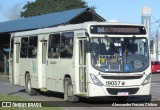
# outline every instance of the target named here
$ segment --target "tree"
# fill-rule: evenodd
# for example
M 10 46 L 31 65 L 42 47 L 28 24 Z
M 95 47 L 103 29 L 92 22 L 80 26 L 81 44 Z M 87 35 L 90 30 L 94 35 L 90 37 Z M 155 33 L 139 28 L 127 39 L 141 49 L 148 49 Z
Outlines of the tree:
M 83 0 L 37 0 L 34 2 L 27 2 L 27 4 L 25 4 L 23 8 L 24 10 L 25 11 L 21 12 L 21 17 L 28 17 L 44 14 L 56 12 L 72 9 L 80 8 L 84 8 L 88 7 L 87 3 Z M 90 7 L 93 9 L 94 9 L 94 7 Z

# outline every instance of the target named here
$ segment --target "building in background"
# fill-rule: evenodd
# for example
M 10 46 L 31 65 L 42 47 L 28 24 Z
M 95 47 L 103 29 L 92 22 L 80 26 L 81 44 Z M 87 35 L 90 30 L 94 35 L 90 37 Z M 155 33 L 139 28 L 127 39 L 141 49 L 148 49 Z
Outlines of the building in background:
M 151 8 L 147 7 L 143 7 L 142 10 L 141 23 L 145 25 L 147 31 L 149 36 L 150 36 L 150 35 L 151 31 L 150 33 L 151 28 L 150 30 L 151 26 L 150 27 L 151 23 Z
M 151 55 L 151 61 L 159 61 L 160 59 L 159 54 L 160 52 L 158 46 L 159 48 L 158 41 L 158 36 L 154 37 L 151 35 L 151 8 L 149 7 L 142 7 L 142 8 L 141 23 L 144 24 L 147 30 L 149 37 L 149 43 Z

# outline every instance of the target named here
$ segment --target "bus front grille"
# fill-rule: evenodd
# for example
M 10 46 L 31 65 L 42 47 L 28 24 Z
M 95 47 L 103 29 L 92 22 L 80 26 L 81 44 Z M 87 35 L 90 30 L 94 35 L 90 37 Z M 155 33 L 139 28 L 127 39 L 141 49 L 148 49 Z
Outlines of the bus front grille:
M 108 93 L 112 95 L 117 95 L 119 91 L 120 92 L 128 92 L 129 95 L 134 94 L 136 94 L 138 92 L 139 88 L 107 88 Z
M 111 79 L 118 80 L 122 80 L 135 79 L 139 79 L 143 77 L 143 75 L 138 75 L 140 76 L 100 76 L 104 79 Z

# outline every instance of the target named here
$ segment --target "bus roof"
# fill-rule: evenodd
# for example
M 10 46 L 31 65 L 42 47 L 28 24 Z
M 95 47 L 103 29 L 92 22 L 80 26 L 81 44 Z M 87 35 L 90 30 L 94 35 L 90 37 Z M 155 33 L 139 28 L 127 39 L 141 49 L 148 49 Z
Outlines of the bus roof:
M 92 22 L 88 22 L 77 24 L 75 24 L 61 25 L 53 27 L 45 28 L 37 29 L 28 31 L 18 32 L 13 33 L 15 37 L 16 36 L 20 36 L 24 35 L 22 36 L 33 35 L 39 34 L 52 33 L 66 31 L 80 30 L 81 29 L 87 30 L 89 27 L 89 26 L 94 25 L 122 25 L 126 26 L 124 25 L 129 26 L 143 26 L 145 25 L 137 24 L 126 23 L 118 22 L 104 22 L 90 21 Z

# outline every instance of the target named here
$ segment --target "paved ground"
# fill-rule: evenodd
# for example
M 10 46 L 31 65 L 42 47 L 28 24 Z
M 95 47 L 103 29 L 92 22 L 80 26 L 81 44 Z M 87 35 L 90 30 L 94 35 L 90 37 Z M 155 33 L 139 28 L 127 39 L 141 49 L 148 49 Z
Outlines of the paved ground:
M 53 101 L 51 102 L 47 102 L 55 105 L 60 106 L 64 109 L 67 110 L 83 110 L 81 109 L 88 110 L 98 110 L 96 109 L 104 110 L 108 109 L 109 110 L 125 110 L 129 108 L 129 109 L 133 110 L 137 109 L 141 110 L 142 109 L 146 110 L 155 109 L 153 110 L 157 109 L 158 110 L 160 108 L 156 107 L 157 108 L 149 107 L 137 107 L 139 108 L 132 107 L 134 108 L 128 107 L 108 107 L 106 106 L 111 106 L 110 102 L 108 102 L 107 98 L 96 98 L 98 99 L 95 99 L 99 101 L 97 104 L 97 101 L 95 102 L 92 101 L 96 101 L 94 99 L 90 99 L 92 102 L 86 102 L 86 100 L 82 99 L 81 98 L 82 102 L 74 104 L 66 102 L 63 101 L 63 94 L 59 93 L 48 92 L 47 94 L 43 94 L 43 95 L 38 94 L 37 96 L 30 96 L 24 91 L 24 87 L 13 86 L 5 76 L 0 75 L 0 94 L 5 94 L 10 95 L 23 97 L 31 100 L 38 101 Z M 157 74 L 152 76 L 152 85 L 151 87 L 152 101 L 160 101 L 160 74 Z M 129 98 L 129 100 L 139 100 L 139 98 Z M 101 100 L 105 100 L 107 102 L 99 103 Z M 113 100 L 115 99 L 110 100 L 112 103 L 113 105 Z M 145 97 L 142 97 L 142 100 L 145 99 Z

